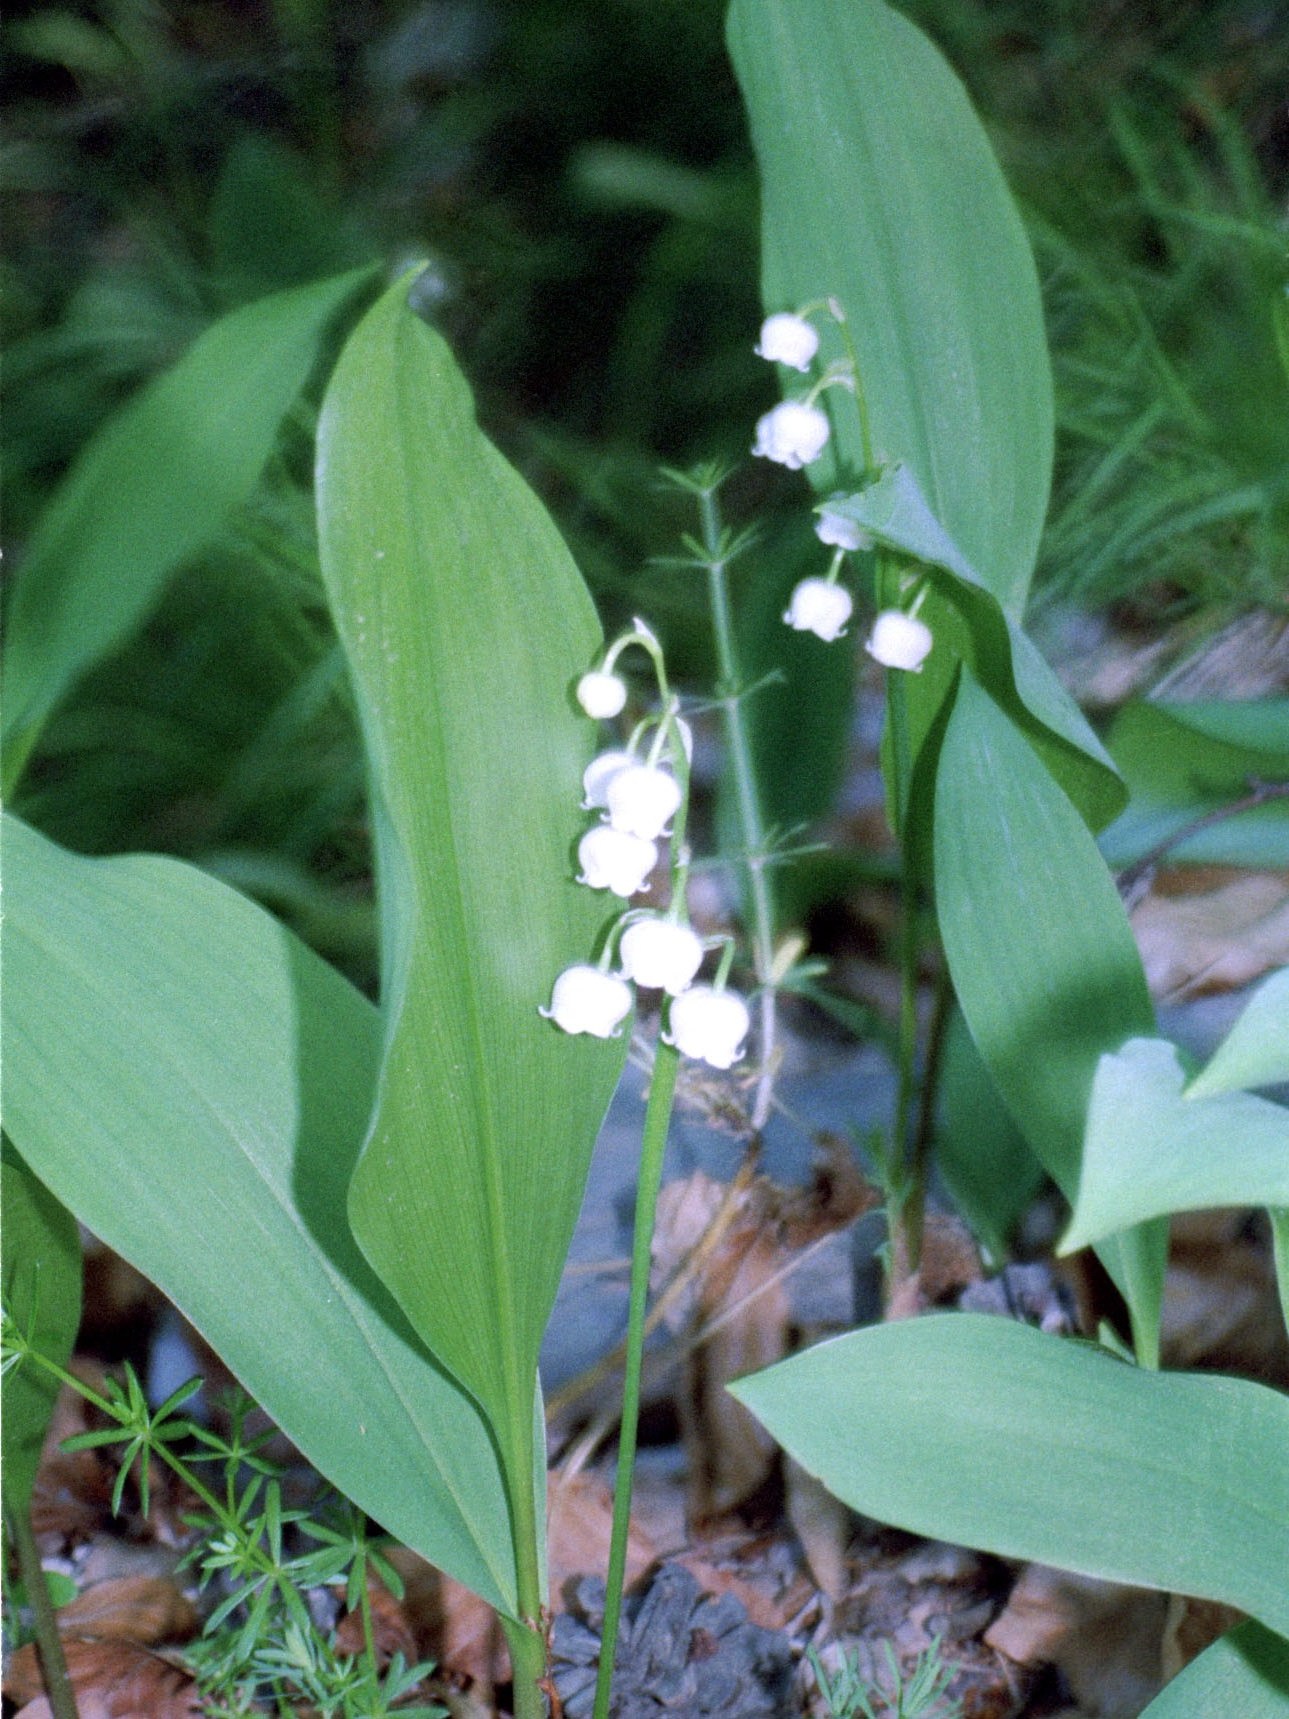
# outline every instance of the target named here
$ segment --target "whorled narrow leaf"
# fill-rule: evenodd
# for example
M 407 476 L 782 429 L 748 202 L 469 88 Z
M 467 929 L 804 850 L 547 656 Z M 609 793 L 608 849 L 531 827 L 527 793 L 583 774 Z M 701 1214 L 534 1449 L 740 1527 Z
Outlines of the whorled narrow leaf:
M 1170 1213 L 1226 1206 L 1289 1206 L 1289 1109 L 1245 1092 L 1224 1092 L 1198 1098 L 1185 1091 L 1186 1076 L 1174 1045 L 1159 1039 L 1134 1039 L 1098 1062 L 1089 1105 L 1074 1210 L 1060 1248 L 1067 1252 L 1144 1221 Z
M 474 1403 L 432 1360 L 352 1239 L 344 1205 L 372 1101 L 380 1054 L 377 1010 L 263 910 L 198 870 L 157 856 L 90 860 L 60 849 L 12 817 L 4 818 L 6 1126 L 25 1162 L 70 1210 L 164 1291 L 319 1471 L 387 1529 L 511 1616 L 517 1605 L 507 1500 L 488 1428 Z
M 1228 1719 L 1289 1719 L 1289 1640 L 1255 1622 L 1247 1622 L 1228 1632 L 1183 1669 L 1143 1712 L 1140 1719 Z
M 406 281 L 385 294 L 351 336 L 326 394 L 319 432 L 318 502 L 323 574 L 354 682 L 370 764 L 382 930 L 385 1039 L 376 1109 L 350 1197 L 356 1236 L 420 1334 L 490 1416 L 514 1490 L 531 1483 L 532 1406 L 538 1351 L 576 1219 L 594 1140 L 622 1064 L 625 1043 L 568 1037 L 538 1015 L 563 967 L 590 958 L 609 913 L 604 897 L 574 883 L 573 849 L 588 817 L 580 808 L 581 773 L 596 743 L 596 726 L 574 706 L 570 686 L 594 661 L 601 635 L 588 592 L 545 509 L 477 427 L 470 392 L 442 339 L 408 310 Z
M 1077 1188 L 1085 1116 L 1098 1058 L 1133 1037 L 1152 1034 L 1155 1022 L 1141 964 L 1120 898 L 1090 832 L 1023 735 L 964 668 L 939 756 L 935 795 L 934 860 L 938 919 L 956 995 L 989 1075 L 1037 1156 L 1071 1200 Z M 1110 1238 L 1098 1250 L 1130 1306 L 1140 1355 L 1156 1354 L 1166 1231 L 1157 1224 Z
M 1265 1386 L 1226 1377 L 1160 1373 L 1138 1368 L 1087 1344 L 1061 1339 L 1002 1318 L 951 1313 L 879 1325 L 826 1342 L 730 1387 L 791 1456 L 853 1509 L 913 1532 L 1104 1578 L 1226 1601 L 1281 1632 L 1289 1628 L 1289 1587 L 1284 1578 L 1289 1529 L 1289 1398 Z
M 940 652 L 957 650 L 998 703 L 1026 733 L 1058 781 L 1096 828 L 1121 809 L 1127 792 L 1097 736 L 1013 614 L 1009 613 L 936 517 L 909 466 L 899 463 L 886 467 L 871 485 L 829 504 L 832 511 L 854 520 L 880 544 L 914 558 L 930 570 L 934 589 L 957 613 L 962 625 L 949 626 L 945 615 L 933 629 Z
M 5 1142 L 0 1167 L 0 1210 L 3 1214 L 3 1306 L 24 1342 L 59 1366 L 65 1365 L 75 1342 L 80 1320 L 82 1272 L 81 1247 L 75 1220 Z M 18 1361 L 4 1379 L 0 1474 L 6 1513 L 21 1514 L 27 1510 L 46 1432 L 59 1388 L 57 1380 L 28 1357 Z
M 152 607 L 168 575 L 217 535 L 231 511 L 250 494 L 274 444 L 282 418 L 318 360 L 322 337 L 339 310 L 372 276 L 366 268 L 266 297 L 229 313 L 206 330 L 172 368 L 153 380 L 123 406 L 86 446 L 42 516 L 18 568 L 8 620 L 3 730 L 6 786 L 11 787 L 45 720 L 78 676 L 131 634 Z

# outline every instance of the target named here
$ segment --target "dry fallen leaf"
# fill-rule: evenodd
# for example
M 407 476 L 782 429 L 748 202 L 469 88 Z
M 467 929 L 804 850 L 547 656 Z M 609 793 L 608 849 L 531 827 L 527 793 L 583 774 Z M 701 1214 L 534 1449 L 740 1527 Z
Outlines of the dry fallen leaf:
M 194 1719 L 201 1711 L 196 1686 L 188 1674 L 161 1656 L 126 1642 L 70 1639 L 64 1643 L 68 1669 L 80 1719 Z M 47 1698 L 41 1695 L 22 1706 L 17 1719 L 51 1719 L 52 1712 Z
M 1289 872 L 1238 873 L 1214 868 L 1160 873 L 1152 890 L 1132 914 L 1132 924 L 1151 991 L 1159 999 L 1241 988 L 1275 967 L 1289 963 Z
M 569 1474 L 555 1467 L 548 1478 L 548 1558 L 551 1605 L 556 1613 L 564 1608 L 564 1586 L 569 1580 L 602 1573 L 607 1569 L 612 1525 L 612 1493 L 602 1477 L 584 1470 Z M 626 1557 L 626 1585 L 629 1589 L 657 1560 L 657 1548 L 640 1518 L 638 1498 L 631 1514 Z
M 1080 1708 L 1091 1719 L 1134 1719 L 1159 1689 L 1161 1644 L 1167 1608 L 1167 1595 L 1031 1564 L 1022 1573 L 1006 1606 L 983 1637 L 987 1644 L 1021 1665 L 1053 1664 L 1059 1668 Z

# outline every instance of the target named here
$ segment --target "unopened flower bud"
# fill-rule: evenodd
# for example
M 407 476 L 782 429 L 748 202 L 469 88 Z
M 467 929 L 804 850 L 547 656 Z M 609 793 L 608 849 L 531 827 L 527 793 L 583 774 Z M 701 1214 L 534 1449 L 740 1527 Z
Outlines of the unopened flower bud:
M 624 980 L 588 964 L 578 964 L 565 969 L 555 981 L 550 1007 L 539 1009 L 540 1014 L 571 1034 L 587 1033 L 600 1038 L 617 1037 L 621 1023 L 632 1007 L 632 991 Z
M 648 918 L 634 922 L 623 933 L 619 946 L 622 969 L 627 977 L 646 988 L 662 988 L 674 997 L 691 985 L 703 959 L 702 942 L 690 927 L 666 919 Z
M 622 769 L 637 762 L 634 755 L 624 750 L 611 750 L 600 754 L 591 761 L 583 775 L 584 809 L 607 808 L 607 786 L 612 776 Z
M 669 820 L 681 805 L 682 793 L 676 778 L 669 772 L 657 766 L 636 763 L 614 773 L 609 780 L 606 789 L 609 822 L 614 829 L 651 842 L 663 834 Z
M 853 608 L 852 598 L 844 587 L 820 578 L 812 578 L 799 582 L 793 591 L 789 607 L 782 619 L 795 630 L 810 631 L 826 642 L 832 642 L 842 635 Z
M 815 533 L 822 544 L 852 552 L 873 548 L 874 537 L 848 516 L 824 507 L 820 512 L 815 525 Z
M 801 372 L 806 372 L 818 349 L 820 336 L 808 321 L 791 313 L 778 313 L 770 316 L 762 324 L 759 342 L 754 349 L 758 355 L 769 361 L 781 363 Z
M 702 1060 L 719 1069 L 727 1069 L 742 1056 L 750 1021 L 747 1005 L 737 993 L 697 984 L 674 998 L 669 1009 L 669 1032 L 663 1037 L 684 1055 Z
M 576 695 L 579 703 L 587 715 L 599 719 L 609 719 L 618 715 L 626 705 L 627 689 L 623 680 L 612 672 L 592 671 L 582 676 L 577 684 Z
M 917 617 L 892 608 L 878 614 L 864 649 L 877 661 L 887 667 L 919 673 L 933 645 L 933 636 L 928 626 Z
M 800 469 L 817 458 L 829 439 L 830 427 L 826 416 L 819 408 L 801 401 L 788 400 L 781 403 L 759 419 L 756 428 L 756 440 L 752 449 L 754 455 L 763 456 L 794 470 Z
M 577 881 L 594 889 L 606 889 L 625 899 L 643 890 L 657 860 L 657 851 L 653 842 L 601 823 L 583 836 L 578 847 L 578 858 L 582 869 Z

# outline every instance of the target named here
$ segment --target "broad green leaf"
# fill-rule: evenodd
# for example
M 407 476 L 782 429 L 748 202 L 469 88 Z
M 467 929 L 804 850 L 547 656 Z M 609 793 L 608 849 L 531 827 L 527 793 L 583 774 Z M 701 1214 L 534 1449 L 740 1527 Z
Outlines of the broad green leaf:
M 1289 1206 L 1270 1209 L 1268 1214 L 1271 1228 L 1281 1310 L 1287 1327 L 1289 1327 Z
M 6 782 L 11 787 L 46 718 L 80 674 L 129 636 L 149 612 L 169 574 L 216 536 L 230 512 L 252 492 L 277 435 L 281 419 L 316 364 L 323 335 L 336 313 L 372 276 L 364 269 L 260 300 L 228 314 L 205 331 L 179 361 L 125 404 L 85 448 L 39 522 L 18 572 L 8 621 L 3 738 L 7 749 Z
M 1118 1052 L 1103 1056 L 1097 1066 L 1087 1118 L 1077 1196 L 1061 1250 L 1067 1252 L 1143 1221 L 1169 1213 L 1225 1206 L 1289 1206 L 1289 1108 L 1238 1091 L 1197 1098 L 1184 1091 L 1186 1076 L 1174 1045 L 1164 1040 L 1132 1039 Z
M 961 655 L 1001 707 L 1023 728 L 1053 774 L 1096 828 L 1123 807 L 1125 789 L 1095 733 L 1027 635 L 935 517 L 912 470 L 902 463 L 886 467 L 872 484 L 854 494 L 828 504 L 833 511 L 855 520 L 884 546 L 910 556 L 931 569 L 932 587 L 956 613 L 961 625 L 952 625 L 947 613 L 930 619 L 940 653 Z
M 959 1011 L 955 1010 L 946 1029 L 937 1105 L 936 1168 L 963 1217 L 996 1263 L 1007 1260 L 1016 1228 L 1044 1181 L 1044 1169 L 999 1097 Z
M 1034 1151 L 1069 1199 L 1077 1188 L 1084 1119 L 1099 1055 L 1155 1028 L 1141 964 L 1122 904 L 1090 832 L 1021 733 L 964 669 L 939 757 L 934 826 L 935 889 L 940 930 L 960 1006 L 991 1078 Z M 1158 1224 L 1109 1239 L 1098 1251 L 1131 1308 L 1139 1355 L 1156 1353 L 1166 1230 Z
M 1194 1099 L 1236 1090 L 1255 1088 L 1289 1081 L 1289 968 L 1283 968 L 1266 979 L 1255 991 L 1228 1034 L 1203 1070 L 1190 1081 L 1185 1096 Z
M 879 1325 L 826 1342 L 731 1387 L 790 1455 L 853 1509 L 913 1532 L 1099 1577 L 1226 1601 L 1282 1632 L 1289 1626 L 1285 1555 L 1289 1539 L 1289 1398 L 1264 1386 L 1226 1377 L 1159 1373 L 1137 1368 L 1093 1347 L 985 1315 L 948 1314 Z
M 443 340 L 408 310 L 406 280 L 380 299 L 348 341 L 326 395 L 319 432 L 318 502 L 324 579 L 353 678 L 370 763 L 383 945 L 385 1038 L 376 1111 L 351 1190 L 350 1212 L 358 1240 L 426 1343 L 481 1403 L 494 1426 L 512 1487 L 530 1486 L 533 1395 L 539 1347 L 576 1219 L 595 1137 L 622 1065 L 625 1043 L 567 1037 L 538 1015 L 560 970 L 590 957 L 610 912 L 604 897 L 574 883 L 573 847 L 586 824 L 579 779 L 598 736 L 570 698 L 574 679 L 592 663 L 602 638 L 588 593 L 548 514 L 477 427 L 470 393 Z
M 257 906 L 194 868 L 156 856 L 90 860 L 61 850 L 12 817 L 4 818 L 6 1126 L 26 1163 L 67 1207 L 164 1290 L 319 1471 L 385 1527 L 502 1610 L 516 1611 L 514 1562 L 505 1494 L 487 1429 L 475 1405 L 432 1361 L 353 1241 L 344 1213 L 348 1184 L 371 1106 L 379 1057 L 379 1019 L 373 1006 Z
M 82 1268 L 80 1242 L 75 1220 L 6 1144 L 0 1168 L 0 1207 L 3 1215 L 3 1284 L 5 1309 L 32 1348 L 60 1366 L 65 1364 L 72 1351 L 80 1321 Z M 1 1464 L 5 1512 L 21 1515 L 28 1507 L 44 1439 L 59 1387 L 56 1379 L 26 1358 L 4 1377 L 0 1431 L 3 1437 Z
M 1228 1632 L 1183 1669 L 1142 1713 L 1141 1719 L 1233 1719 L 1289 1719 L 1289 1640 L 1249 1621 Z
M 1109 732 L 1108 747 L 1129 788 L 1128 807 L 1101 836 L 1102 849 L 1113 867 L 1126 866 L 1205 817 L 1247 799 L 1252 781 L 1289 782 L 1289 699 L 1267 699 L 1241 702 L 1133 703 L 1122 709 Z M 1289 862 L 1289 799 L 1278 798 L 1204 825 L 1167 850 L 1170 861 L 1280 867 Z

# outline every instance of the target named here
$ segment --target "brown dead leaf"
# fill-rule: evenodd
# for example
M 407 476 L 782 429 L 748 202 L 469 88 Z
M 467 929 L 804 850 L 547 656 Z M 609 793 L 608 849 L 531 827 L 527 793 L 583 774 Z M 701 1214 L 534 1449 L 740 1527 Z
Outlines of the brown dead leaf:
M 398 1652 L 409 1665 L 418 1659 L 416 1636 L 401 1604 L 379 1578 L 373 1577 L 368 1581 L 368 1600 L 371 1614 L 373 1643 L 378 1664 L 383 1668 Z M 361 1606 L 340 1619 L 335 1632 L 335 1646 L 341 1655 L 356 1656 L 365 1652 L 366 1645 L 365 1624 Z
M 787 1516 L 800 1542 L 812 1576 L 819 1589 L 835 1602 L 846 1592 L 849 1582 L 846 1551 L 851 1529 L 850 1511 L 822 1483 L 790 1458 L 785 1457 L 784 1466 Z
M 926 1215 L 919 1268 L 897 1284 L 888 1302 L 884 1317 L 889 1321 L 912 1317 L 929 1309 L 955 1300 L 966 1288 L 982 1279 L 983 1269 L 979 1250 L 968 1228 L 955 1214 L 931 1212 Z
M 1179 1595 L 1170 1595 L 1161 1653 L 1161 1678 L 1166 1684 L 1202 1652 L 1243 1619 L 1244 1614 L 1222 1602 Z
M 1241 873 L 1208 868 L 1203 871 L 1160 873 L 1151 892 L 1132 914 L 1132 924 L 1152 994 L 1161 999 L 1240 988 L 1273 968 L 1289 963 L 1289 872 Z
M 1289 1382 L 1289 1350 L 1269 1243 L 1249 1231 L 1249 1213 L 1227 1212 L 1184 1214 L 1173 1221 L 1169 1265 L 1165 1285 L 1161 1337 L 1166 1365 L 1185 1368 L 1199 1364 L 1280 1383 Z
M 569 1580 L 602 1573 L 608 1566 L 613 1510 L 611 1490 L 601 1477 L 585 1470 L 566 1474 L 557 1467 L 549 1473 L 548 1547 L 549 1581 L 552 1609 L 563 1610 L 563 1589 Z M 625 1584 L 629 1588 L 655 1563 L 658 1551 L 635 1509 L 630 1517 Z
M 68 1672 L 81 1719 L 191 1719 L 201 1713 L 196 1685 L 186 1672 L 159 1655 L 127 1642 L 71 1639 L 64 1643 Z M 27 1701 L 17 1719 L 52 1719 L 48 1699 L 42 1695 Z M 12 1695 L 8 1679 L 5 1693 Z
M 146 1646 L 190 1640 L 197 1632 L 200 1623 L 195 1609 L 172 1578 L 152 1575 L 130 1575 L 101 1581 L 83 1591 L 57 1612 L 58 1627 L 64 1636 L 119 1640 Z
M 417 1657 L 434 1659 L 441 1677 L 462 1688 L 473 1685 L 473 1694 L 490 1701 L 494 1686 L 510 1677 L 510 1661 L 497 1615 L 485 1601 L 405 1547 L 393 1546 L 383 1552 L 404 1582 L 405 1592 L 401 1609 L 413 1633 Z
M 985 1643 L 1022 1665 L 1054 1664 L 1061 1670 L 1081 1710 L 1098 1719 L 1134 1719 L 1160 1687 L 1160 1655 L 1168 1598 L 1163 1594 L 1030 1564 L 1022 1573 L 1005 1608 L 984 1635 Z

